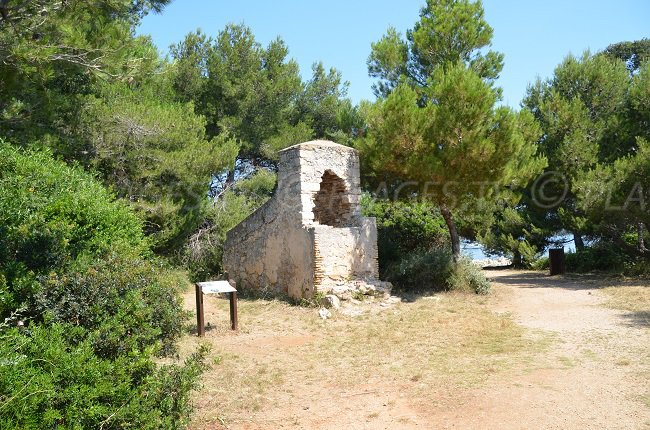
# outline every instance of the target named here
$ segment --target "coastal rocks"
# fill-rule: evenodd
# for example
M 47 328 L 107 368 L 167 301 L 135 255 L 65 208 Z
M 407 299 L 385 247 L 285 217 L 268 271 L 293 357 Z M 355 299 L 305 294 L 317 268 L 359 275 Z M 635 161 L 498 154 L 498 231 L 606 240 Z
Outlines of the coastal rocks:
M 473 260 L 472 263 L 482 268 L 488 268 L 507 267 L 512 265 L 512 261 L 505 257 L 495 257 L 493 258 L 488 258 L 477 260 Z

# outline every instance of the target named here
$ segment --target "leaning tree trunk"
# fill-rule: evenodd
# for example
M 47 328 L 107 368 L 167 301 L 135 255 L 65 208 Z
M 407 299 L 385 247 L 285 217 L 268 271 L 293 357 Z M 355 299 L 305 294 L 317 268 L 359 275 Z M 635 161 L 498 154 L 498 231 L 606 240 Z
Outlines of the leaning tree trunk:
M 639 252 L 639 253 L 643 254 L 647 252 L 648 250 L 645 246 L 644 236 L 645 232 L 645 225 L 642 221 L 637 224 L 637 232 L 638 236 L 637 241 L 637 248 Z
M 575 232 L 573 232 L 575 247 L 576 247 L 576 251 L 584 249 L 585 247 L 584 241 L 582 237 L 579 233 Z
M 441 213 L 444 219 L 450 234 L 451 243 L 452 247 L 452 255 L 454 262 L 458 262 L 460 258 L 460 238 L 455 224 L 453 220 L 452 215 L 450 211 L 446 205 L 442 204 L 440 208 Z
M 232 169 L 228 171 L 226 182 L 226 187 L 228 187 L 235 183 L 235 167 L 232 168 Z

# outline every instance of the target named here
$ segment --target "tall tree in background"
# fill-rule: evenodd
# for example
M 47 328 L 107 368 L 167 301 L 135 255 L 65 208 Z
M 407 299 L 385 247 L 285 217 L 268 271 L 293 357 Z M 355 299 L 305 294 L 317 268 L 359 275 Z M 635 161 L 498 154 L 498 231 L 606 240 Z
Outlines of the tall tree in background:
M 372 86 L 377 97 L 385 97 L 399 84 L 403 82 L 415 88 L 425 88 L 438 67 L 448 64 L 463 63 L 486 82 L 493 83 L 503 68 L 503 54 L 490 50 L 493 31 L 484 18 L 482 3 L 465 0 L 428 0 L 420 12 L 420 19 L 413 28 L 407 31 L 406 41 L 392 26 L 379 41 L 372 44 L 372 51 L 367 62 L 370 76 L 380 80 Z
M 374 170 L 401 180 L 418 182 L 421 186 L 418 195 L 431 200 L 437 204 L 449 230 L 454 260 L 460 257 L 460 239 L 453 213 L 466 199 L 490 198 L 495 189 L 501 186 L 523 185 L 544 166 L 545 160 L 536 156 L 534 142 L 538 137 L 538 129 L 531 114 L 525 110 L 517 113 L 505 107 L 495 107 L 501 92 L 492 85 L 502 67 L 502 55 L 491 51 L 482 53 L 490 43 L 493 29 L 484 21 L 482 3 L 459 0 L 429 0 L 420 12 L 420 19 L 404 40 L 393 28 L 377 43 L 373 44 L 368 63 L 370 75 L 381 79 L 374 89 L 380 99 L 369 112 L 368 135 L 358 144 Z
M 544 207 L 546 218 L 556 233 L 566 231 L 573 234 L 576 248 L 584 248 L 583 236 L 594 234 L 594 225 L 577 202 L 576 185 L 580 177 L 601 163 L 610 163 L 633 152 L 636 145 L 634 138 L 626 126 L 627 102 L 630 77 L 623 62 L 603 55 L 592 55 L 588 52 L 579 58 L 569 56 L 556 68 L 553 77 L 545 81 L 539 80 L 529 88 L 523 104 L 532 111 L 542 127 L 543 133 L 538 143 L 542 152 L 548 159 L 547 176 L 557 179 L 548 183 L 543 192 L 548 196 L 564 196 L 548 207 Z
M 633 75 L 626 92 L 627 99 L 622 114 L 626 116 L 620 142 L 630 149 L 613 161 L 601 161 L 592 169 L 580 177 L 575 186 L 579 206 L 594 224 L 597 237 L 600 241 L 610 242 L 627 254 L 648 257 L 647 241 L 648 235 L 646 227 L 650 221 L 649 213 L 650 191 L 648 180 L 650 172 L 650 60 L 641 63 Z
M 650 39 L 645 38 L 637 41 L 625 42 L 621 42 L 610 45 L 603 51 L 603 54 L 613 59 L 618 59 L 623 61 L 631 74 L 635 74 L 640 68 L 643 62 L 650 60 Z
M 312 79 L 302 83 L 297 63 L 289 58 L 287 45 L 279 38 L 264 47 L 257 42 L 249 27 L 230 24 L 213 39 L 200 32 L 188 34 L 183 41 L 172 47 L 171 52 L 176 70 L 174 86 L 181 101 L 194 101 L 198 113 L 206 116 L 208 137 L 226 133 L 238 141 L 241 147 L 238 159 L 242 169 L 250 169 L 250 165 L 274 166 L 277 151 L 293 144 L 316 138 L 330 138 L 334 136 L 344 139 L 353 132 L 349 128 L 350 115 L 357 115 L 347 97 L 347 82 L 343 82 L 340 72 L 335 69 L 326 70 L 322 63 L 315 63 L 312 69 Z M 338 133 L 345 130 L 343 137 Z M 231 182 L 235 175 L 231 172 Z

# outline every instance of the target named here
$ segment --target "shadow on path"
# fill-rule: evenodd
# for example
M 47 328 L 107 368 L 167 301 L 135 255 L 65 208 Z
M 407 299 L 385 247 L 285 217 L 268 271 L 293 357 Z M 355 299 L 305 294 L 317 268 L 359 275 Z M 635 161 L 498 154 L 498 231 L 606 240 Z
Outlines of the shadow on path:
M 594 275 L 561 275 L 551 276 L 544 272 L 518 272 L 514 273 L 510 272 L 490 271 L 485 272 L 489 281 L 511 286 L 516 286 L 522 288 L 559 288 L 573 290 L 594 290 L 602 288 L 606 286 L 602 276 Z
M 630 327 L 643 327 L 650 328 L 650 311 L 638 311 L 634 312 L 627 312 L 620 317 L 626 320 L 625 324 Z

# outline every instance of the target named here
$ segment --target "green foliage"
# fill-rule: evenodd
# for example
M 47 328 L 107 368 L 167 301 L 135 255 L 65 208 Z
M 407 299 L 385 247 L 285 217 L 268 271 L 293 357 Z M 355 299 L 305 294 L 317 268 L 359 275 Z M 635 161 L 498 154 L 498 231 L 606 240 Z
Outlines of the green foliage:
M 366 193 L 361 200 L 362 211 L 365 216 L 375 217 L 378 231 L 379 271 L 382 276 L 390 266 L 400 261 L 403 256 L 417 250 L 424 250 L 441 246 L 447 243 L 448 238 L 444 221 L 432 204 L 426 201 L 411 201 L 407 202 L 373 199 Z
M 90 339 L 78 341 L 81 330 L 77 327 L 57 323 L 49 326 L 30 325 L 29 329 L 19 330 L 15 328 L 3 331 L 0 346 L 0 409 L 0 425 L 3 429 L 86 428 L 103 428 L 174 429 L 183 428 L 190 411 L 189 392 L 196 387 L 197 376 L 201 373 L 207 350 L 203 348 L 188 358 L 182 366 L 156 366 L 145 351 L 132 350 L 113 359 L 100 358 L 96 355 Z
M 69 273 L 62 274 L 52 273 L 46 278 L 40 279 L 42 287 L 35 297 L 34 306 L 39 314 L 45 314 L 48 322 L 68 323 L 83 327 L 88 331 L 86 335 L 91 341 L 96 354 L 104 358 L 115 358 L 135 350 L 143 350 L 151 345 L 156 345 L 156 353 L 169 354 L 175 351 L 175 342 L 182 333 L 182 326 L 185 319 L 177 286 L 161 275 L 168 269 L 158 264 L 113 255 L 84 269 L 78 267 Z
M 312 78 L 303 85 L 303 89 L 297 98 L 294 113 L 294 122 L 304 122 L 312 127 L 314 138 L 330 138 L 339 128 L 339 112 L 343 107 L 342 100 L 347 94 L 348 82 L 342 82 L 342 74 L 332 67 L 326 74 L 323 64 L 319 62 L 312 65 Z
M 481 270 L 467 259 L 461 259 L 455 262 L 450 252 L 439 248 L 417 250 L 405 255 L 400 261 L 392 264 L 388 267 L 385 276 L 388 281 L 392 282 L 395 287 L 401 290 L 417 292 L 428 291 L 452 291 L 473 292 L 479 294 L 487 294 L 490 290 L 490 285 Z
M 420 18 L 413 28 L 406 33 L 406 42 L 394 28 L 389 28 L 387 34 L 379 41 L 372 44 L 372 52 L 368 59 L 369 76 L 381 79 L 373 88 L 377 96 L 385 97 L 402 82 L 414 87 L 423 88 L 429 85 L 429 81 L 438 67 L 462 63 L 475 72 L 480 78 L 491 82 L 496 79 L 503 66 L 503 54 L 486 50 L 491 44 L 493 29 L 485 22 L 482 2 L 471 2 L 467 0 L 428 0 L 420 12 Z
M 232 168 L 239 148 L 235 141 L 224 136 L 219 136 L 207 141 L 205 137 L 205 119 L 196 115 L 192 104 L 161 101 L 151 87 L 136 91 L 120 84 L 105 87 L 101 98 L 93 97 L 88 99 L 83 117 L 85 130 L 83 134 L 93 155 L 91 162 L 102 175 L 106 182 L 114 186 L 119 196 L 128 200 L 144 217 L 147 234 L 152 238 L 155 251 L 169 253 L 180 248 L 187 237 L 199 225 L 202 208 L 206 203 L 211 176 Z
M 287 60 L 288 49 L 282 40 L 276 39 L 265 49 L 255 39 L 250 29 L 242 25 L 229 25 L 213 40 L 206 38 L 201 33 L 187 35 L 184 41 L 172 48 L 172 53 L 182 72 L 174 80 L 176 88 L 182 88 L 181 97 L 195 102 L 198 112 L 206 116 L 208 136 L 215 136 L 224 132 L 231 134 L 241 143 L 241 150 L 243 158 L 258 158 L 261 154 L 261 145 L 287 123 L 292 101 L 300 91 L 301 82 L 296 61 Z M 190 73 L 190 80 L 185 80 Z
M 650 223 L 650 217 L 646 207 L 650 194 L 647 179 L 650 174 L 650 144 L 643 139 L 638 139 L 636 154 L 618 159 L 612 165 L 600 165 L 584 174 L 576 185 L 576 191 L 579 197 L 580 207 L 598 227 L 598 231 L 605 233 L 609 230 L 615 229 L 619 238 L 629 225 L 635 225 L 639 223 Z
M 275 174 L 261 168 L 249 177 L 236 182 L 234 186 L 220 195 L 204 212 L 204 221 L 199 228 L 190 238 L 183 251 L 182 262 L 189 269 L 191 281 L 204 281 L 216 277 L 222 273 L 223 268 L 222 263 L 223 247 L 227 232 L 242 221 L 265 202 L 271 195 L 275 187 Z
M 621 253 L 619 249 L 610 245 L 604 244 L 600 244 L 595 246 L 585 248 L 572 253 L 568 253 L 565 258 L 566 270 L 569 272 L 583 273 L 596 271 L 603 272 L 611 272 L 620 273 L 624 271 L 626 264 L 629 260 L 625 255 Z
M 622 60 L 631 74 L 635 73 L 640 67 L 643 62 L 650 60 L 650 39 L 645 38 L 643 39 L 631 42 L 621 42 L 610 45 L 602 52 L 611 58 Z
M 543 191 L 546 196 L 565 196 L 557 199 L 557 204 L 542 208 L 547 214 L 543 228 L 553 232 L 570 231 L 578 236 L 594 234 L 594 226 L 581 208 L 576 196 L 581 178 L 600 163 L 610 163 L 634 150 L 634 140 L 626 130 L 624 115 L 630 79 L 624 64 L 618 60 L 613 60 L 602 55 L 591 55 L 587 52 L 580 58 L 569 56 L 556 68 L 553 78 L 543 82 L 539 81 L 529 88 L 524 104 L 534 113 L 544 132 L 537 145 L 549 161 L 547 170 L 562 179 L 547 183 Z
M 489 294 L 491 287 L 481 268 L 472 263 L 469 259 L 462 259 L 459 263 L 454 265 L 452 272 L 447 280 L 447 286 L 449 290 L 454 291 L 471 292 L 482 295 Z
M 89 174 L 53 159 L 48 151 L 20 150 L 0 141 L 0 310 L 5 322 L 0 325 L 0 427 L 9 429 L 74 428 L 180 428 L 186 422 L 189 411 L 189 393 L 195 386 L 206 351 L 199 351 L 182 366 L 156 366 L 152 354 L 169 354 L 175 350 L 174 342 L 180 336 L 185 317 L 178 292 L 179 283 L 162 264 L 153 259 L 139 219 Z
M 531 213 L 528 206 L 520 205 L 516 207 L 505 206 L 495 212 L 495 218 L 489 228 L 479 234 L 479 241 L 488 251 L 505 254 L 512 258 L 514 267 L 530 267 L 535 260 L 538 253 L 547 246 L 547 232 L 538 226 L 539 222 L 534 217 L 535 213 Z
M 297 63 L 288 57 L 288 47 L 279 37 L 264 47 L 258 43 L 249 27 L 230 24 L 213 39 L 200 32 L 188 34 L 184 40 L 171 48 L 175 73 L 173 85 L 179 99 L 183 101 L 194 101 L 197 111 L 207 119 L 206 130 L 208 137 L 226 133 L 234 138 L 240 144 L 239 159 L 258 165 L 273 165 L 277 160 L 277 151 L 293 144 L 317 138 L 336 138 L 344 143 L 354 132 L 350 126 L 351 103 L 345 98 L 347 91 L 347 82 L 342 82 L 341 73 L 334 69 L 326 70 L 322 63 L 314 63 L 312 70 L 312 79 L 302 83 Z
M 580 58 L 569 56 L 556 68 L 553 78 L 530 87 L 524 103 L 534 112 L 544 131 L 538 145 L 549 160 L 548 169 L 563 179 L 544 189 L 546 195 L 566 196 L 551 207 L 542 209 L 545 215 L 538 225 L 550 235 L 568 231 L 575 234 L 579 257 L 593 260 L 575 265 L 576 270 L 608 263 L 611 269 L 622 268 L 621 261 L 631 258 L 640 262 L 645 261 L 645 227 L 649 220 L 645 206 L 648 196 L 648 156 L 647 139 L 650 134 L 648 115 L 650 68 L 644 58 L 644 41 L 613 44 L 601 54 L 592 55 L 587 52 Z M 594 250 L 582 249 L 582 235 L 589 236 L 596 245 Z M 600 248 L 611 250 L 617 249 L 620 258 L 604 258 Z
M 408 33 L 406 42 L 393 28 L 378 42 L 372 45 L 372 52 L 368 60 L 369 75 L 381 79 L 373 88 L 380 99 L 367 111 L 367 134 L 357 145 L 375 174 L 392 182 L 414 181 L 419 189 L 415 191 L 420 198 L 429 199 L 438 206 L 449 230 L 454 260 L 460 258 L 460 237 L 457 229 L 458 207 L 481 199 L 490 200 L 501 187 L 522 187 L 544 167 L 546 160 L 537 156 L 534 141 L 538 139 L 539 130 L 531 114 L 525 110 L 515 112 L 505 107 L 495 107 L 502 91 L 492 85 L 503 66 L 503 55 L 486 49 L 491 44 L 492 30 L 485 20 L 482 3 L 466 0 L 428 0 L 420 13 L 420 19 Z
M 493 193 L 503 186 L 514 187 L 523 186 L 544 166 L 545 160 L 535 155 L 536 149 L 533 143 L 539 133 L 531 114 L 526 111 L 514 112 L 505 107 L 495 108 L 497 94 L 473 72 L 460 64 L 437 70 L 435 78 L 426 89 L 430 101 L 422 107 L 417 92 L 406 85 L 400 85 L 384 100 L 377 103 L 370 112 L 368 136 L 359 143 L 359 147 L 373 169 L 392 178 L 417 182 L 420 196 L 430 200 L 447 212 L 478 197 L 486 199 L 494 198 Z M 458 236 L 451 232 L 455 227 L 449 214 L 449 223 L 455 253 L 458 249 Z
M 113 196 L 89 175 L 53 160 L 47 152 L 23 152 L 0 142 L 1 171 L 0 176 L 0 228 L 4 232 L 0 237 L 0 272 L 4 273 L 7 286 L 0 309 L 1 315 L 5 317 L 31 297 L 37 287 L 36 277 L 48 275 L 52 271 L 63 270 L 78 261 L 90 261 L 112 252 L 134 255 L 145 255 L 149 247 L 143 236 L 141 222 L 124 204 L 112 202 Z
M 391 282 L 398 289 L 409 291 L 415 291 L 430 290 L 441 291 L 447 289 L 447 281 L 453 272 L 453 260 L 449 251 L 434 248 L 430 250 L 416 250 L 408 254 L 402 256 L 400 260 L 391 264 L 386 270 L 384 275 L 386 280 Z
M 0 91 L 0 135 L 31 141 L 47 135 L 55 135 L 66 140 L 70 138 L 68 134 L 75 126 L 80 104 L 78 96 L 89 93 L 98 78 L 111 80 L 138 81 L 158 67 L 159 61 L 156 49 L 148 38 L 134 37 L 133 30 L 142 16 L 151 10 L 158 11 L 170 0 L 135 1 L 129 0 L 62 1 L 49 0 L 3 1 L 3 18 L 0 22 Z

